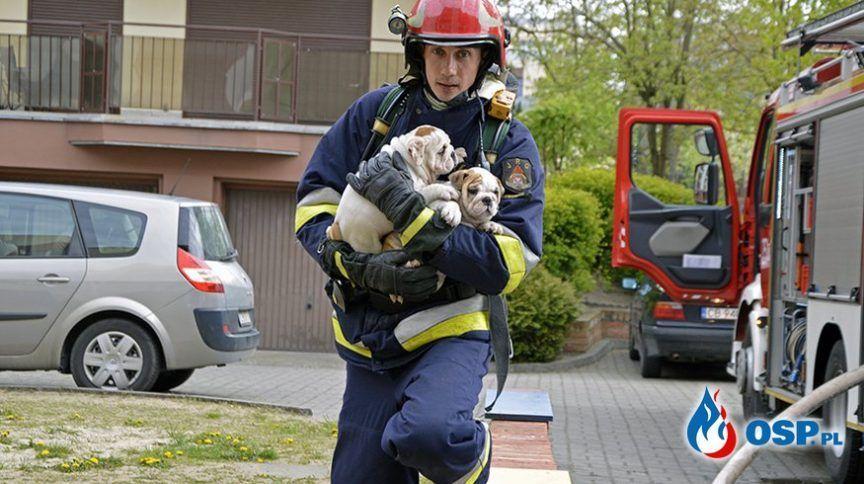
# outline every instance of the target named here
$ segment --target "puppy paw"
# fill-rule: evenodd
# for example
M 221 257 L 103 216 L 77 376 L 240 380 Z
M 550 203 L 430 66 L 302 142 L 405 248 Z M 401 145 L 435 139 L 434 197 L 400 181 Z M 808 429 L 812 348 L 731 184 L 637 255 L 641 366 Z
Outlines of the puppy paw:
M 460 193 L 455 187 L 448 185 L 441 185 L 442 189 L 441 191 L 440 198 L 445 201 L 458 201 L 460 197 Z
M 407 261 L 404 265 L 404 267 L 409 268 L 416 268 L 421 266 L 422 264 L 420 260 L 416 260 Z
M 450 202 L 446 204 L 442 207 L 440 212 L 443 220 L 451 226 L 456 226 L 460 224 L 462 216 L 461 211 L 459 208 L 458 204 Z
M 504 234 L 503 226 L 495 222 L 489 221 L 481 224 L 478 228 L 483 231 L 498 235 Z

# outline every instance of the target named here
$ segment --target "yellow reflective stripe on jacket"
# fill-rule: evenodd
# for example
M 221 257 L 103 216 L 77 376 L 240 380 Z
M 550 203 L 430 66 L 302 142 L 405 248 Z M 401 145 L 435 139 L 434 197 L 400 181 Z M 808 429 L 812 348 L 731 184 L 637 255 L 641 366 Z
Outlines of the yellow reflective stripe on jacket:
M 334 251 L 334 257 L 336 265 L 342 275 L 346 279 L 350 281 L 350 279 L 342 261 L 342 254 L 338 251 Z
M 526 263 L 522 248 L 521 242 L 516 238 L 505 235 L 494 235 L 495 239 L 501 251 L 504 261 L 509 273 L 509 279 L 503 291 L 503 294 L 508 294 L 514 291 L 518 286 L 526 274 Z
M 371 358 L 371 351 L 368 349 L 362 346 L 348 342 L 343 333 L 340 325 L 336 317 L 331 317 L 332 321 L 333 329 L 336 341 L 338 344 L 346 348 L 367 358 Z
M 456 481 L 454 484 L 474 484 L 487 465 L 491 446 L 491 432 L 488 426 L 485 422 L 481 422 L 484 427 L 485 432 L 484 447 L 483 452 L 474 468 L 469 473 L 461 479 Z
M 299 206 L 296 208 L 295 221 L 295 233 L 299 231 L 307 222 L 316 216 L 323 213 L 328 213 L 335 216 L 337 208 L 336 204 L 324 203 L 320 204 L 305 206 Z
M 429 221 L 433 216 L 435 212 L 428 208 L 424 208 L 423 210 L 414 220 L 400 236 L 400 239 L 403 245 L 407 245 L 410 241 Z
M 470 313 L 459 315 L 453 317 L 445 320 L 414 336 L 401 343 L 401 346 L 407 351 L 412 351 L 422 346 L 442 338 L 449 337 L 458 336 L 471 331 L 484 330 L 489 330 L 488 311 L 478 311 Z

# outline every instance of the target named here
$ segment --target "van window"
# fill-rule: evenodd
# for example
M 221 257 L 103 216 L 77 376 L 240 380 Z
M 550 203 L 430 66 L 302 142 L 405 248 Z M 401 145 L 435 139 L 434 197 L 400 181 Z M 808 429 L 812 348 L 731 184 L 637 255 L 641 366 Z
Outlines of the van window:
M 68 200 L 7 193 L 0 193 L 0 258 L 24 257 L 30 258 L 77 257 L 83 256 L 76 234 L 76 227 L 71 205 Z
M 87 253 L 89 257 L 120 257 L 131 256 L 137 252 L 142 241 L 147 218 L 144 214 L 119 208 L 82 202 L 75 202 L 76 211 L 78 216 Z
M 178 246 L 197 258 L 205 260 L 228 260 L 234 257 L 236 253 L 220 210 L 214 205 L 206 206 L 182 207 L 180 214 L 180 223 L 178 241 Z

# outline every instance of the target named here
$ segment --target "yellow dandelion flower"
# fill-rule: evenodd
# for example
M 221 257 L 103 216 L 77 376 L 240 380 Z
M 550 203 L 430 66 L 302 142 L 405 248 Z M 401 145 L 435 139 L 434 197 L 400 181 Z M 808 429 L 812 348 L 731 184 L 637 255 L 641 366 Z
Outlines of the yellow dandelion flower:
M 205 445 L 209 445 L 213 443 L 213 441 L 211 439 L 207 438 L 208 439 L 204 439 L 203 442 Z
M 60 466 L 65 470 L 66 470 L 70 469 L 70 465 L 68 463 L 64 463 Z
M 88 461 L 94 464 L 99 464 L 99 459 L 95 457 L 91 457 Z
M 45 446 L 44 442 L 40 441 L 37 441 L 33 444 L 37 447 L 40 447 Z
M 258 463 L 264 463 L 264 459 L 260 458 L 258 458 L 256 459 Z
M 174 457 L 174 454 L 170 451 L 165 451 L 163 454 L 164 457 L 168 459 L 170 459 Z
M 293 438 L 284 438 L 282 442 L 287 445 L 289 445 L 293 444 L 294 440 Z
M 236 446 L 237 445 L 240 443 L 239 439 L 234 439 L 232 442 L 232 444 Z
M 72 466 L 73 469 L 77 469 L 81 466 L 77 463 L 73 463 Z
M 203 440 L 199 439 L 194 442 L 199 445 L 203 444 Z
M 44 449 L 46 450 L 41 451 L 39 455 L 43 457 L 45 457 L 50 455 L 50 451 L 48 449 Z
M 248 461 L 248 457 L 244 456 L 240 459 L 243 461 Z
M 248 447 L 242 446 L 239 448 L 240 452 L 246 452 L 250 449 L 246 448 Z
M 176 453 L 176 455 L 180 456 L 184 455 L 184 451 L 180 450 L 179 449 Z

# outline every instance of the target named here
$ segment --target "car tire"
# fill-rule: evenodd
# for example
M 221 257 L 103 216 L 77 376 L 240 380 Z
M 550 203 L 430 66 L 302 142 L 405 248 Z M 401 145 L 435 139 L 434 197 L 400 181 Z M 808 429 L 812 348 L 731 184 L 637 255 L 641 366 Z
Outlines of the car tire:
M 181 369 L 177 370 L 167 370 L 160 373 L 156 381 L 149 391 L 155 392 L 166 392 L 183 384 L 192 376 L 194 369 Z
M 126 319 L 111 318 L 99 321 L 86 328 L 76 339 L 72 347 L 70 364 L 73 377 L 78 387 L 144 391 L 149 391 L 157 380 L 161 367 L 160 351 L 154 338 L 138 325 Z
M 632 324 L 629 327 L 628 356 L 631 361 L 637 361 L 640 357 L 640 353 L 635 347 L 635 342 L 634 327 Z
M 640 369 L 640 373 L 643 378 L 657 378 L 661 376 L 662 368 L 662 358 L 659 356 L 649 356 L 647 350 L 646 345 L 644 341 L 644 337 L 640 337 L 639 353 Z
M 843 393 L 825 403 L 823 407 L 823 431 L 830 432 L 837 432 L 845 436 L 844 446 L 825 445 L 823 451 L 826 467 L 834 482 L 843 483 L 861 482 L 864 477 L 864 454 L 861 450 L 862 442 L 862 433 L 846 428 L 847 394 Z M 826 365 L 824 378 L 826 382 L 847 371 L 845 351 L 842 340 L 838 340 L 831 349 Z

